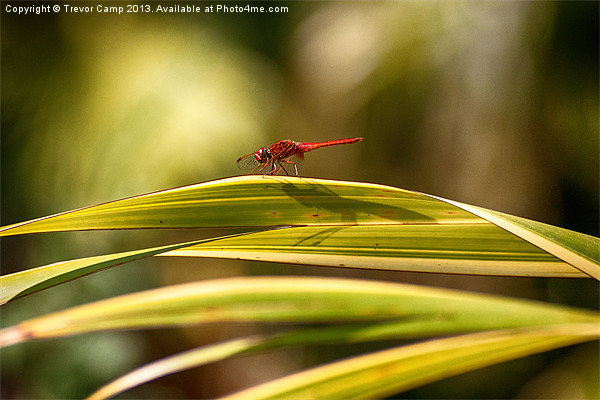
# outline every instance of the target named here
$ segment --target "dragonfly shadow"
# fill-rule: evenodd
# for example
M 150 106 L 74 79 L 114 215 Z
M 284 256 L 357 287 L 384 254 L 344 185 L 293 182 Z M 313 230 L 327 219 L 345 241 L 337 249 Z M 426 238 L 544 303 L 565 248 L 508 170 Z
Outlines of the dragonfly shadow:
M 375 201 L 359 199 L 355 197 L 349 197 L 353 194 L 348 191 L 348 197 L 344 197 L 344 187 L 340 186 L 342 194 L 336 192 L 329 187 L 307 180 L 299 185 L 284 178 L 281 185 L 276 188 L 282 189 L 291 199 L 308 208 L 318 210 L 310 216 L 317 219 L 334 214 L 338 216 L 340 220 L 335 223 L 348 224 L 357 224 L 362 220 L 380 220 L 392 221 L 400 224 L 423 223 L 435 222 L 434 218 L 410 209 L 389 203 L 400 202 L 405 200 L 391 194 L 392 192 L 386 193 L 384 189 L 376 196 L 382 199 L 382 203 Z M 324 211 L 322 216 L 320 210 Z
M 338 232 L 350 228 L 347 226 L 333 226 L 323 227 L 319 230 L 315 232 L 300 238 L 293 246 L 300 246 L 304 245 L 313 246 L 317 246 L 324 240 Z

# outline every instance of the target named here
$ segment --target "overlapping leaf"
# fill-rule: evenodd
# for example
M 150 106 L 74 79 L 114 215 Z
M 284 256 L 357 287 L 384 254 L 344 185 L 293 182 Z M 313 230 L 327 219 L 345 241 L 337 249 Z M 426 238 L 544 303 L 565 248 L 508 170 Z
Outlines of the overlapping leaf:
M 568 325 L 503 330 L 482 334 L 474 334 L 448 339 L 442 339 L 354 358 L 303 372 L 234 394 L 228 397 L 257 399 L 274 397 L 315 398 L 365 398 L 379 398 L 418 386 L 422 384 L 499 362 L 568 345 L 596 339 L 600 333 L 600 327 L 596 324 L 573 323 Z M 386 322 L 378 324 L 352 325 L 307 329 L 269 336 L 259 336 L 242 338 L 196 348 L 161 359 L 134 370 L 102 387 L 87 399 L 94 400 L 109 398 L 137 386 L 166 375 L 232 357 L 245 355 L 276 348 L 311 344 L 342 343 L 401 338 L 406 336 L 401 326 L 406 322 Z M 374 369 L 379 369 L 381 373 L 375 374 Z
M 224 179 L 125 199 L 0 228 L 0 235 L 86 229 L 162 228 L 254 226 L 305 226 L 286 230 L 250 234 L 236 239 L 219 239 L 210 244 L 170 254 L 253 259 L 321 265 L 418 271 L 523 276 L 562 276 L 577 277 L 598 275 L 598 238 L 556 228 L 526 230 L 523 226 L 540 227 L 539 223 L 496 213 L 422 194 L 379 185 L 287 177 L 250 176 Z M 51 268 L 38 269 L 38 281 L 29 284 L 43 286 L 41 272 L 46 271 L 53 285 L 59 281 Z M 89 272 L 88 264 L 82 263 L 82 274 Z M 73 269 L 66 278 L 70 279 L 79 273 Z M 552 240 L 553 246 L 543 246 Z
M 600 240 L 594 237 L 534 221 L 498 212 L 447 200 L 443 200 L 448 203 L 456 205 L 461 208 L 485 219 L 521 238 L 530 242 L 545 251 L 566 262 L 595 279 L 600 280 Z
M 133 197 L 7 226 L 0 229 L 0 236 L 42 232 L 102 229 L 233 227 L 265 227 L 303 225 L 404 224 L 422 224 L 460 222 L 481 222 L 481 219 L 457 208 L 424 195 L 395 188 L 379 185 L 305 178 L 260 176 L 242 176 L 197 184 Z
M 489 275 L 579 277 L 587 276 L 580 271 L 533 245 L 492 224 L 480 223 L 468 224 L 457 224 L 321 226 L 297 227 L 259 232 L 203 243 L 161 254 L 161 256 L 187 256 L 241 259 L 341 267 L 409 271 Z
M 265 383 L 228 396 L 222 399 L 282 399 L 299 398 L 322 399 L 364 399 L 383 398 L 434 381 L 497 363 L 565 346 L 597 339 L 600 332 L 598 324 L 575 325 L 495 331 L 461 336 L 393 348 L 336 362 Z
M 106 389 L 110 393 L 125 390 L 133 385 L 159 376 L 238 354 L 271 348 L 313 344 L 354 342 L 429 336 L 497 329 L 552 326 L 600 326 L 600 317 L 596 313 L 546 304 L 408 285 L 345 279 L 290 277 L 247 277 L 216 280 L 185 284 L 121 296 L 38 317 L 0 331 L 0 345 L 9 345 L 33 339 L 49 338 L 112 329 L 125 329 L 221 322 L 324 323 L 338 322 L 343 324 L 289 333 L 267 338 L 241 339 L 228 344 L 219 344 L 177 355 L 128 376 Z M 585 330 L 585 340 L 589 340 L 590 333 Z M 352 325 L 342 325 L 351 321 Z M 564 342 L 556 341 L 557 346 Z
M 403 320 L 402 329 L 404 335 L 446 333 L 467 330 L 477 330 L 501 327 L 542 325 L 550 323 L 581 322 L 600 322 L 594 313 L 567 308 L 415 286 L 380 282 L 358 281 L 346 279 L 293 277 L 245 277 L 190 283 L 116 297 L 25 321 L 0 333 L 0 344 L 7 345 L 31 339 L 65 336 L 109 329 L 124 329 L 220 322 L 330 322 Z
M 145 249 L 120 253 L 78 259 L 55 263 L 6 275 L 0 277 L 0 305 L 7 302 L 44 289 L 74 279 L 108 268 L 177 249 L 208 241 L 219 240 L 219 238 L 214 238 Z
M 251 176 L 225 179 L 138 196 L 0 228 L 0 236 L 42 232 L 103 229 L 235 227 L 261 227 L 262 231 L 52 264 L 1 277 L 2 302 L 101 269 L 153 255 L 219 257 L 319 265 L 398 270 L 520 276 L 600 277 L 600 239 L 532 221 L 431 196 L 379 185 L 302 178 Z M 360 341 L 516 328 L 519 332 L 489 332 L 495 339 L 460 343 L 445 338 L 437 352 L 428 352 L 426 343 L 325 367 L 241 393 L 264 398 L 294 396 L 363 398 L 388 395 L 422 383 L 500 361 L 598 337 L 598 314 L 548 305 L 391 284 L 356 281 L 307 278 L 273 278 L 265 277 L 212 281 L 159 289 L 102 301 L 26 321 L 0 332 L 0 344 L 5 346 L 33 339 L 72 335 L 110 329 L 129 329 L 226 321 L 285 322 L 355 322 L 350 326 L 341 325 L 269 338 L 236 341 L 172 357 L 129 377 L 112 387 L 107 393 L 115 393 L 150 378 L 221 358 L 274 346 L 341 341 Z

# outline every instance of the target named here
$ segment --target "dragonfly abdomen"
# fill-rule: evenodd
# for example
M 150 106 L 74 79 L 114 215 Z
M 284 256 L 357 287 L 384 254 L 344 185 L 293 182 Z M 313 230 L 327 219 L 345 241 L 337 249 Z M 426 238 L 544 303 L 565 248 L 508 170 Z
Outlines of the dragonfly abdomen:
M 331 146 L 343 144 L 349 144 L 358 142 L 363 140 L 363 138 L 350 138 L 346 139 L 341 139 L 321 142 L 311 143 L 296 143 L 298 147 L 299 147 L 305 152 L 311 151 L 318 148 Z

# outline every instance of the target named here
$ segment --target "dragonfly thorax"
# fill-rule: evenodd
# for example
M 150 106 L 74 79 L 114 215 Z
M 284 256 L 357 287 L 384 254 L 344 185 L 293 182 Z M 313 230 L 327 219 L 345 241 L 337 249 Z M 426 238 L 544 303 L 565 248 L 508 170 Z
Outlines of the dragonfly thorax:
M 271 155 L 268 149 L 263 147 L 258 150 L 254 155 L 256 161 L 262 164 L 268 161 L 271 157 Z
M 243 170 L 251 170 L 251 174 L 258 173 L 256 174 L 274 175 L 281 174 L 298 176 L 298 163 L 303 160 L 304 153 L 311 151 L 318 148 L 360 142 L 363 138 L 350 138 L 346 139 L 340 139 L 321 142 L 309 143 L 296 142 L 289 140 L 280 140 L 268 146 L 260 148 L 256 151 L 238 159 L 237 162 L 238 167 Z

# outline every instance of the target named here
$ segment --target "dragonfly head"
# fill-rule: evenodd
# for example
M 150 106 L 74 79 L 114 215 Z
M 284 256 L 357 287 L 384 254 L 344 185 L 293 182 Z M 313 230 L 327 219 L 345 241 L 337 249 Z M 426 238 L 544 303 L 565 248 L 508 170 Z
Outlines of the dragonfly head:
M 270 153 L 269 153 L 268 149 L 267 149 L 263 147 L 258 150 L 254 155 L 255 159 L 261 164 L 262 164 L 268 161 L 271 157 Z

